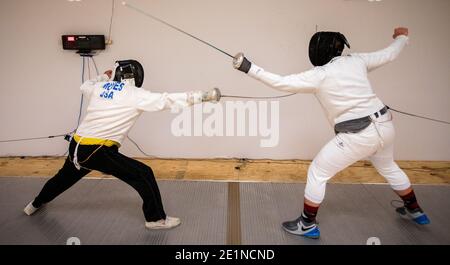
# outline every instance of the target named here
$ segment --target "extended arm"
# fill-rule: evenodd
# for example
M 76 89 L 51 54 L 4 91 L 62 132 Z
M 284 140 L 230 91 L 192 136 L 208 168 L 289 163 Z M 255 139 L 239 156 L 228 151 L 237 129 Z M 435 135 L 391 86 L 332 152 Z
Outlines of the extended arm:
M 233 66 L 237 69 L 273 88 L 282 91 L 296 93 L 313 93 L 317 87 L 318 88 L 325 77 L 325 72 L 320 68 L 316 68 L 297 74 L 282 76 L 269 72 L 247 60 L 242 53 L 238 53 L 233 61 Z
M 184 93 L 153 93 L 144 89 L 139 88 L 136 93 L 137 103 L 137 108 L 142 110 L 151 112 L 155 111 L 159 111 L 167 109 L 178 109 L 188 107 L 199 103 L 211 101 L 212 102 L 218 102 L 221 96 L 220 94 L 220 90 L 216 88 L 212 90 L 204 92 L 205 91 L 192 91 Z

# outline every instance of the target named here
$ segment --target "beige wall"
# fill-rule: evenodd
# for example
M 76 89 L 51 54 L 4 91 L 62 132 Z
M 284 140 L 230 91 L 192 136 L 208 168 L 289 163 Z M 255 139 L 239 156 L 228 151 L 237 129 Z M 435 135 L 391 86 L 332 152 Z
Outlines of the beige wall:
M 317 23 L 320 30 L 334 30 L 343 32 L 349 40 L 353 51 L 370 51 L 385 47 L 391 42 L 392 29 L 398 25 L 409 26 L 411 35 L 411 43 L 397 61 L 371 74 L 370 78 L 377 93 L 385 103 L 406 111 L 450 120 L 450 30 L 450 0 L 385 0 L 379 4 L 365 1 L 321 0 L 129 0 L 133 3 L 172 23 L 233 53 L 242 51 L 257 64 L 279 74 L 297 73 L 310 67 L 307 55 L 307 45 Z M 62 50 L 60 36 L 67 33 L 92 33 L 107 34 L 110 12 L 110 0 L 84 0 L 80 3 L 71 3 L 65 0 L 0 0 L 0 81 L 0 139 L 38 136 L 64 132 L 75 127 L 79 102 L 80 58 L 72 52 Z M 192 89 L 208 89 L 218 85 L 226 94 L 274 95 L 278 93 L 232 69 L 230 59 L 215 51 L 164 26 L 121 6 L 117 0 L 113 32 L 113 45 L 95 58 L 101 71 L 111 67 L 115 59 L 136 58 L 142 62 L 146 71 L 145 87 L 153 91 L 184 91 Z M 170 131 L 170 124 L 175 115 L 169 112 L 144 114 L 130 133 L 147 152 L 162 157 L 212 157 L 291 158 L 311 159 L 333 135 L 318 102 L 312 95 L 298 95 L 280 101 L 280 142 L 276 148 L 260 148 L 260 137 L 173 137 Z M 397 131 L 396 158 L 408 160 L 450 160 L 450 126 L 394 115 Z M 20 143 L 0 144 L 0 155 L 52 155 L 64 153 L 68 142 L 59 139 Z M 127 141 L 122 150 L 126 154 L 136 156 L 141 154 Z

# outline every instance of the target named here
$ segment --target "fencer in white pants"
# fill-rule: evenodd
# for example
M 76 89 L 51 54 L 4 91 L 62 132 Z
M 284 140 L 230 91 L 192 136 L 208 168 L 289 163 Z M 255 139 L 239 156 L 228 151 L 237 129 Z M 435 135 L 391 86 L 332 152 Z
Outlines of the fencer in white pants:
M 394 190 L 400 191 L 408 189 L 411 185 L 409 180 L 405 173 L 401 170 L 395 162 L 393 156 L 395 132 L 390 111 L 376 118 L 374 114 L 371 117 L 373 121 L 371 125 L 359 133 L 339 133 L 330 141 L 325 145 L 313 160 L 308 170 L 307 182 L 305 190 L 305 198 L 314 203 L 319 204 L 324 200 L 327 181 L 339 172 L 357 161 L 365 159 L 369 159 L 378 172 L 385 178 Z
M 320 234 L 315 219 L 319 207 L 325 196 L 326 185 L 327 181 L 340 171 L 359 160 L 369 159 L 380 174 L 384 176 L 395 192 L 403 199 L 405 206 L 397 208 L 398 212 L 412 218 L 416 223 L 423 224 L 430 222 L 419 206 L 408 178 L 395 162 L 393 158 L 395 133 L 391 114 L 387 108 L 374 92 L 368 78 L 368 73 L 396 59 L 408 42 L 408 28 L 396 28 L 393 33 L 394 42 L 386 48 L 373 53 L 354 53 L 342 56 L 342 52 L 345 46 L 351 48 L 344 35 L 338 32 L 317 32 L 311 39 L 309 49 L 310 60 L 315 67 L 302 73 L 283 76 L 271 73 L 252 63 L 241 53 L 237 54 L 233 61 L 233 66 L 237 69 L 273 88 L 281 91 L 295 93 L 309 93 L 315 95 L 322 107 L 330 123 L 335 128 L 336 136 L 324 146 L 312 162 L 308 170 L 307 182 L 305 192 L 304 209 L 301 216 L 295 220 L 283 223 L 283 228 L 288 232 L 313 238 L 318 238 Z

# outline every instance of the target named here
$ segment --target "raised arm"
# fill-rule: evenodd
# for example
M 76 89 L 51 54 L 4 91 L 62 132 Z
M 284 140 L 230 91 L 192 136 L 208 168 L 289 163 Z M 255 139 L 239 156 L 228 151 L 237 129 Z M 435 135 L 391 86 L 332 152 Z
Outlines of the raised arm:
M 394 41 L 391 45 L 386 48 L 379 51 L 374 52 L 370 53 L 360 53 L 354 55 L 360 56 L 366 64 L 368 71 L 371 71 L 392 61 L 395 60 L 403 49 L 408 43 L 408 28 L 396 28 L 393 35 Z
M 108 70 L 104 72 L 104 74 L 98 76 L 93 79 L 85 81 L 81 86 L 80 89 L 81 90 L 83 94 L 89 94 L 91 93 L 93 89 L 95 84 L 98 82 L 105 82 L 109 80 L 110 80 L 112 74 L 112 70 Z
M 320 68 L 316 68 L 297 74 L 283 76 L 266 71 L 262 68 L 248 61 L 241 52 L 233 59 L 233 66 L 237 69 L 273 88 L 281 91 L 295 93 L 313 93 L 318 88 L 325 77 L 325 72 Z

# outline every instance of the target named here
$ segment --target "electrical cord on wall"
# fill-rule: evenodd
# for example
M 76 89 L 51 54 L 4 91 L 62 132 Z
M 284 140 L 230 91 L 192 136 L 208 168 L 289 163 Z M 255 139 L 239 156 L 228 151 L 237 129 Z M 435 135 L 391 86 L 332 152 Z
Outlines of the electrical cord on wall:
M 64 135 L 65 139 L 70 139 L 70 135 L 74 133 L 78 128 L 80 124 L 81 120 L 84 98 L 83 94 L 81 94 L 80 104 L 79 108 L 79 112 L 77 121 L 77 125 L 75 129 L 68 133 Z M 84 75 L 85 77 L 85 56 L 81 56 L 82 60 L 81 80 L 81 84 L 83 84 L 85 80 Z M 67 147 L 66 152 L 59 156 L 66 156 L 69 152 L 69 147 Z M 89 58 L 93 58 L 92 57 L 88 57 L 88 64 L 89 62 Z M 88 68 L 90 72 L 90 68 L 88 66 Z M 90 76 L 90 73 L 87 75 Z
M 111 14 L 109 27 L 108 34 L 108 39 L 107 44 L 111 44 L 112 42 L 112 28 L 114 15 L 115 7 L 115 0 L 111 0 L 112 3 Z
M 97 77 L 99 74 L 99 72 L 95 61 L 93 57 L 90 57 L 92 60 L 96 73 Z
M 88 80 L 92 79 L 91 78 L 90 71 L 91 73 L 90 67 L 90 63 L 89 56 L 87 60 L 88 75 Z
M 151 158 L 157 158 L 156 156 L 147 154 L 136 142 L 137 141 L 134 141 L 128 134 L 127 136 L 128 140 L 135 145 L 138 150 L 145 156 Z
M 14 142 L 25 141 L 35 140 L 42 139 L 54 138 L 63 137 L 67 134 L 66 133 L 64 134 L 53 135 L 47 136 L 38 137 L 26 138 L 13 139 L 7 140 L 0 140 L 0 143 Z
M 275 96 L 247 96 L 229 95 L 223 95 L 220 97 L 225 98 L 234 98 L 251 99 L 273 99 L 289 97 L 298 94 L 296 93 L 290 93 L 290 94 Z
M 389 107 L 387 107 L 391 110 L 398 113 L 405 115 L 414 117 L 419 118 L 436 122 L 450 125 L 450 122 L 442 120 L 440 120 L 428 117 L 418 115 L 402 111 L 394 109 L 395 108 Z
M 81 94 L 80 104 L 78 117 L 77 122 L 77 128 L 75 128 L 72 132 L 72 133 L 75 132 L 79 125 L 81 121 L 82 110 L 83 106 L 84 98 L 83 94 Z M 84 56 L 80 56 L 82 57 L 82 63 L 81 80 L 81 84 L 83 84 L 85 79 L 84 80 L 85 64 L 85 58 Z

